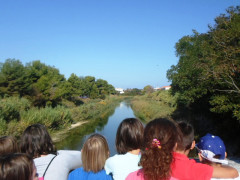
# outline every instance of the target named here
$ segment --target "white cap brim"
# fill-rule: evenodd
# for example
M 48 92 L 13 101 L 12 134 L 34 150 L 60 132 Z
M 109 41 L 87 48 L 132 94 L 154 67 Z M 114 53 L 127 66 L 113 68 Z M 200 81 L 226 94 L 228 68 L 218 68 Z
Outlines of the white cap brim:
M 203 158 L 208 160 L 212 162 L 224 164 L 228 164 L 228 161 L 226 160 L 218 159 L 214 158 L 215 154 L 212 152 L 208 150 L 202 150 L 198 149 L 200 153 L 200 154 Z

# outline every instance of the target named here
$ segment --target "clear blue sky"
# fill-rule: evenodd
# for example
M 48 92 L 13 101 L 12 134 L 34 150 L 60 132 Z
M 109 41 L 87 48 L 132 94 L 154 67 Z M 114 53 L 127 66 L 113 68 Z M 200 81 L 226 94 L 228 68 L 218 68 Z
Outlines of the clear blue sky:
M 185 35 L 192 35 L 192 28 L 201 33 L 207 32 L 208 28 L 208 24 L 214 24 L 214 18 L 222 13 L 230 6 L 235 6 L 240 4 L 238 0 L 123 0 L 0 0 L 0 62 L 4 62 L 8 58 L 20 59 L 23 64 L 35 60 L 39 60 L 47 65 L 54 66 L 67 78 L 73 73 L 79 76 L 85 76 L 89 75 L 106 80 L 115 87 L 130 88 L 142 88 L 147 85 L 158 86 L 170 85 L 166 77 L 166 72 L 172 65 L 176 65 L 178 61 L 176 56 L 174 47 L 176 42 Z

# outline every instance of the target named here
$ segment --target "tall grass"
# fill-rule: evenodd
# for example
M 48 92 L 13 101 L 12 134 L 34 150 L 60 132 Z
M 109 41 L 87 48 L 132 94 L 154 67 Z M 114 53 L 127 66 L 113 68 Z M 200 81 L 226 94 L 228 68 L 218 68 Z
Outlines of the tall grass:
M 6 98 L 0 100 L 0 135 L 9 135 L 20 136 L 26 127 L 33 124 L 38 123 L 44 124 L 52 132 L 64 129 L 68 127 L 73 123 L 75 123 L 79 121 L 83 121 L 92 119 L 103 116 L 106 113 L 114 106 L 114 104 L 120 101 L 120 98 L 112 96 L 107 98 L 104 100 L 84 100 L 83 104 L 79 106 L 76 106 L 67 102 L 61 106 L 58 106 L 54 108 L 50 107 L 41 108 L 31 107 L 30 103 L 27 99 L 23 98 Z
M 147 94 L 143 96 L 136 96 L 132 99 L 131 104 L 133 110 L 136 116 L 146 122 L 147 122 L 153 119 L 161 117 L 165 117 L 169 118 L 176 108 L 175 97 L 171 96 L 169 92 L 170 91 L 158 91 L 156 92 Z

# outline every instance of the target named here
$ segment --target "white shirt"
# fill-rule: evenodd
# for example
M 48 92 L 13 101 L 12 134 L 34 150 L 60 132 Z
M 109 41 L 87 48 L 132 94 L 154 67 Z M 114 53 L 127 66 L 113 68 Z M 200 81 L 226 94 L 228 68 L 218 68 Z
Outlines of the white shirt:
M 125 153 L 127 154 L 117 154 L 112 157 L 108 158 L 105 164 L 105 169 L 107 174 L 108 174 L 112 173 L 113 177 L 114 180 L 125 180 L 129 173 L 133 172 L 141 168 L 141 166 L 139 166 L 139 162 L 141 157 L 141 155 L 136 155 L 129 153 Z
M 56 153 L 58 153 L 57 155 L 51 163 L 45 175 L 44 180 L 67 180 L 69 172 L 74 169 L 79 168 L 82 164 L 81 157 L 81 153 L 82 152 L 78 151 L 61 150 Z M 42 177 L 45 170 L 52 159 L 55 155 L 51 154 L 47 154 L 49 155 L 37 158 L 34 159 L 34 162 L 37 169 L 37 173 L 39 174 L 39 177 Z

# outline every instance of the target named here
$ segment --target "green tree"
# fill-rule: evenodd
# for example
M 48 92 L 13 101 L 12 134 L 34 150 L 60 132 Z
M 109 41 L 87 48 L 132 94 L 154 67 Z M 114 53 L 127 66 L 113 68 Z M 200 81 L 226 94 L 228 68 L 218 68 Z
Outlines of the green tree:
M 150 85 L 148 85 L 144 87 L 143 91 L 144 95 L 145 93 L 149 94 L 154 92 L 154 88 Z
M 234 8 L 232 7 L 227 10 L 227 14 L 223 14 L 215 19 L 216 24 L 213 27 L 209 26 L 209 32 L 200 34 L 195 31 L 192 36 L 185 36 L 179 40 L 179 41 L 176 45 L 176 53 L 179 58 L 179 61 L 177 65 L 173 66 L 168 70 L 167 75 L 168 79 L 172 82 L 172 93 L 174 94 L 179 93 L 178 100 L 178 104 L 187 105 L 199 101 L 199 100 L 207 102 L 211 107 L 211 111 L 218 113 L 232 112 L 233 116 L 240 120 L 239 110 L 240 94 L 240 36 L 240 8 L 238 7 Z
M 2 96 L 5 95 L 11 96 L 13 95 L 22 96 L 28 94 L 31 89 L 31 82 L 27 81 L 27 76 L 25 68 L 22 63 L 18 60 L 14 59 L 7 59 L 2 65 L 0 69 L 0 93 Z

